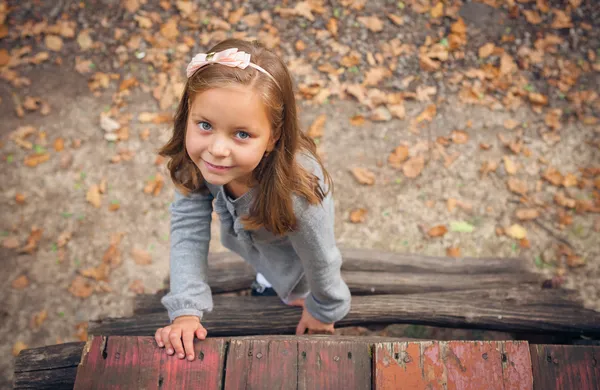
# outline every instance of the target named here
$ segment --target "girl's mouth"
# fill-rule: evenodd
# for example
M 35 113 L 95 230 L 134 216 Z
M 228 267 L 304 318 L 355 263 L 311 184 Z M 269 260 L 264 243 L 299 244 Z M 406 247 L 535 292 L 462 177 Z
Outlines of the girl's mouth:
M 232 168 L 232 166 L 223 166 L 212 164 L 208 162 L 205 160 L 203 160 L 203 161 L 208 169 L 212 171 L 220 172 L 224 172 Z

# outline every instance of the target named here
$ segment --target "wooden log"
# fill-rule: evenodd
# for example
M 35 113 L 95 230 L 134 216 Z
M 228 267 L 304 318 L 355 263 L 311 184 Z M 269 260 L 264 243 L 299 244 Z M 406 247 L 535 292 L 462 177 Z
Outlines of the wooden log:
M 531 364 L 527 342 L 479 341 L 458 341 L 440 342 L 434 341 L 417 343 L 410 342 L 390 343 L 377 343 L 374 349 L 374 390 L 389 390 L 401 388 L 414 389 L 524 389 L 531 389 L 532 383 Z
M 594 346 L 574 346 L 552 345 L 530 345 L 533 375 L 533 390 L 551 390 L 555 389 L 568 390 L 591 389 L 600 389 L 600 347 Z
M 531 287 L 419 294 L 364 296 L 353 296 L 351 311 L 345 318 L 337 323 L 337 327 L 374 324 L 409 323 L 446 327 L 473 328 L 516 332 L 600 335 L 600 313 L 586 309 L 566 291 Z M 215 311 L 206 314 L 203 323 L 211 336 L 228 336 L 235 335 L 293 333 L 300 317 L 301 309 L 286 306 L 276 297 L 242 297 L 214 296 Z M 153 335 L 156 329 L 168 323 L 166 311 L 135 316 L 134 318 L 106 319 L 90 322 L 89 333 L 96 335 Z
M 74 342 L 37 348 L 27 349 L 21 352 L 15 359 L 14 380 L 14 389 L 73 389 L 74 382 L 77 369 L 85 343 L 83 342 Z

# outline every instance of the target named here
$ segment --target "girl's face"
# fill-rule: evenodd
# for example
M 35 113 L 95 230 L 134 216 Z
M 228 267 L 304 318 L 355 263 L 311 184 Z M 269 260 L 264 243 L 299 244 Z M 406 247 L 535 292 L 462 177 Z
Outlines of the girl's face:
M 188 155 L 197 166 L 205 180 L 214 185 L 227 185 L 228 189 L 235 188 L 247 188 L 250 182 L 252 172 L 258 165 L 266 152 L 270 152 L 273 148 L 274 143 L 271 136 L 271 125 L 261 98 L 254 90 L 247 87 L 234 85 L 229 87 L 210 89 L 197 94 L 193 99 L 188 117 L 185 142 Z

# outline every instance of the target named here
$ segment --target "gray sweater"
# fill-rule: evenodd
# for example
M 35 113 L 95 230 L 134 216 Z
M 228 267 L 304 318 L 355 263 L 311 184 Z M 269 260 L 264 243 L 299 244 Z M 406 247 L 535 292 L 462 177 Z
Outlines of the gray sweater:
M 321 204 L 311 205 L 304 198 L 292 195 L 297 224 L 296 230 L 283 236 L 276 236 L 263 228 L 250 232 L 243 228 L 241 217 L 247 215 L 256 193 L 256 187 L 234 201 L 227 195 L 222 186 L 216 186 L 206 183 L 210 193 L 204 194 L 195 193 L 185 196 L 176 190 L 171 209 L 170 292 L 160 300 L 167 309 L 171 321 L 181 315 L 195 315 L 202 319 L 203 313 L 213 311 L 212 295 L 207 279 L 207 256 L 209 246 L 213 205 L 221 223 L 221 241 L 225 247 L 238 254 L 266 278 L 281 299 L 306 295 L 305 306 L 309 313 L 321 322 L 332 323 L 340 320 L 349 312 L 351 300 L 350 292 L 340 273 L 342 259 L 334 237 L 334 203 L 330 192 Z M 323 173 L 315 159 L 301 158 L 302 165 L 319 177 L 320 183 L 324 189 Z

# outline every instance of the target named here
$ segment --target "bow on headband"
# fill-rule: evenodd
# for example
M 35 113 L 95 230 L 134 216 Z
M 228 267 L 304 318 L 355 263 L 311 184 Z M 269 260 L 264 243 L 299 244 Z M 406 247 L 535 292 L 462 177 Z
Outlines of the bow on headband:
M 250 61 L 251 54 L 240 51 L 236 48 L 231 48 L 218 52 L 204 53 L 196 54 L 188 65 L 186 71 L 188 79 L 199 69 L 210 64 L 217 64 L 245 69 L 249 66 L 254 68 L 270 77 L 279 87 L 279 85 L 273 76 L 261 67 L 251 62 Z

